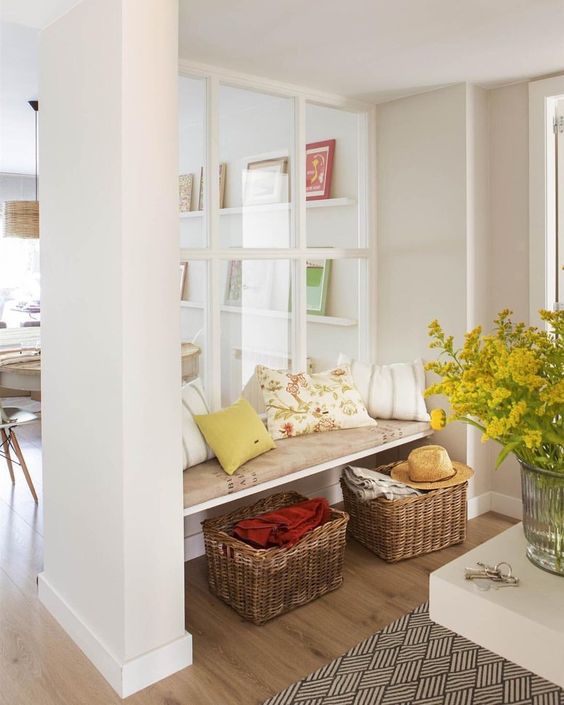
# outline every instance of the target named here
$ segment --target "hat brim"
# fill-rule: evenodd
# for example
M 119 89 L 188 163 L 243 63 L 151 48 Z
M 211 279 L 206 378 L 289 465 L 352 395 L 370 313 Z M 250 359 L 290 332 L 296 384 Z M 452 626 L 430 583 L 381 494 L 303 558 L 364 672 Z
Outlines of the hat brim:
M 404 462 L 397 465 L 392 469 L 391 474 L 392 479 L 399 481 L 415 489 L 430 490 L 445 488 L 460 484 L 466 482 L 474 475 L 474 471 L 468 466 L 462 463 L 455 461 L 451 461 L 456 473 L 449 478 L 432 482 L 414 482 L 410 480 L 408 463 Z

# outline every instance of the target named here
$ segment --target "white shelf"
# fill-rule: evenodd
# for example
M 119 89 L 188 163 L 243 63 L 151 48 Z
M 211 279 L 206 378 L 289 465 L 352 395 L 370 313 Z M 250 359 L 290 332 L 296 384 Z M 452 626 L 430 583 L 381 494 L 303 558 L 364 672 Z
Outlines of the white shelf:
M 307 322 L 312 323 L 345 327 L 352 327 L 357 325 L 357 320 L 351 318 L 330 316 L 312 315 L 307 315 Z M 244 315 L 286 319 L 290 318 L 288 312 L 265 309 L 261 309 L 245 308 Z M 237 315 L 242 315 L 242 310 L 240 307 L 224 305 L 220 307 L 221 312 L 229 313 Z M 194 309 L 198 309 L 202 310 L 204 308 L 203 304 L 189 301 L 180 301 L 181 308 Z
M 316 315 L 307 315 L 307 323 L 314 323 L 326 325 L 330 325 L 346 327 L 352 327 L 357 325 L 357 320 L 352 318 Z
M 223 208 L 219 212 L 220 216 L 257 213 L 265 212 L 286 211 L 290 210 L 292 203 L 275 203 L 272 204 Z M 341 207 L 355 205 L 356 203 L 355 199 L 343 197 L 343 198 L 322 199 L 313 201 L 306 201 L 306 208 Z M 180 219 L 199 218 L 203 218 L 203 211 L 190 211 L 179 214 Z

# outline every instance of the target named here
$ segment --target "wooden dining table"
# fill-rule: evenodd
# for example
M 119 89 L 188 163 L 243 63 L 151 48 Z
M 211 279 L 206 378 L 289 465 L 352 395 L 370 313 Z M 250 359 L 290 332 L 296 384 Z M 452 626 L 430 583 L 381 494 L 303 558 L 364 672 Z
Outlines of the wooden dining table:
M 17 363 L 13 363 L 9 365 L 0 366 L 0 388 L 6 388 L 12 390 L 31 392 L 40 392 L 41 388 L 41 366 L 40 359 L 34 361 Z

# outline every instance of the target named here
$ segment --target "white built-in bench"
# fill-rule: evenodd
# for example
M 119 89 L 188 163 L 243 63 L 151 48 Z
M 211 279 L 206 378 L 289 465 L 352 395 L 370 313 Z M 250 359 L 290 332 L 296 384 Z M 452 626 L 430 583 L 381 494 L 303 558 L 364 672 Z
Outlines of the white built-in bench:
M 349 429 L 301 436 L 276 442 L 276 448 L 246 463 L 231 476 L 225 473 L 216 459 L 199 464 L 184 471 L 185 558 L 187 560 L 203 553 L 203 543 L 200 530 L 200 522 L 208 515 L 208 511 L 229 503 L 241 504 L 237 500 L 328 471 L 334 470 L 356 461 L 424 438 L 432 433 L 428 423 L 413 421 L 379 420 L 376 427 Z

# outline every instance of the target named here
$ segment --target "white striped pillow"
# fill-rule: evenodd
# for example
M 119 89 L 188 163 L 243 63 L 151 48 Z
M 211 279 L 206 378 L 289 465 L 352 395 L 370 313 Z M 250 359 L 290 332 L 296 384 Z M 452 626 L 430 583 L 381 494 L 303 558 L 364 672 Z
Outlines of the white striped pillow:
M 207 444 L 194 419 L 194 415 L 208 414 L 209 410 L 201 380 L 198 378 L 182 386 L 182 434 L 183 456 L 183 470 L 215 457 L 214 453 Z
M 374 418 L 406 420 L 429 421 L 429 417 L 423 395 L 425 388 L 425 374 L 422 360 L 418 359 L 411 363 L 398 363 L 387 365 L 372 365 L 353 360 L 346 355 L 340 354 L 337 364 L 350 364 L 352 371 L 353 379 L 362 397 L 370 416 Z

